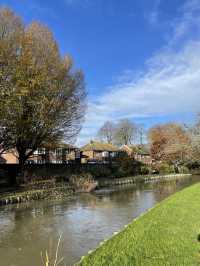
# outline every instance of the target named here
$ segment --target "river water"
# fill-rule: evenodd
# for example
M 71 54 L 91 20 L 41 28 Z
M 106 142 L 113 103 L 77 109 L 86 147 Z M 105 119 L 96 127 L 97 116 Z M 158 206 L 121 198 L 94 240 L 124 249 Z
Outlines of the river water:
M 48 256 L 53 259 L 55 255 L 56 248 L 59 236 L 61 235 L 60 245 L 58 255 L 59 259 L 63 257 L 63 261 L 60 265 L 64 265 L 71 266 L 90 250 L 95 248 L 103 240 L 111 237 L 114 232 L 122 229 L 124 225 L 130 223 L 133 219 L 165 198 L 179 190 L 200 181 L 200 176 L 194 176 L 175 181 L 160 182 L 153 184 L 133 185 L 118 187 L 96 191 L 94 194 L 82 194 L 76 195 L 64 201 L 41 201 L 3 207 L 0 208 L 0 266 L 38 266 L 42 265 L 41 251 L 45 255 L 46 249 L 48 252 Z

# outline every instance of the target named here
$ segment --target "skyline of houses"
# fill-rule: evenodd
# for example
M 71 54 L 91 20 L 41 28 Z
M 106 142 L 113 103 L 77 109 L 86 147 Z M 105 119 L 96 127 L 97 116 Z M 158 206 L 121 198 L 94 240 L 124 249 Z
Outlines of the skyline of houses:
M 33 154 L 27 161 L 27 164 L 66 164 L 75 162 L 84 163 L 108 163 L 117 158 L 120 154 L 124 153 L 128 156 L 133 158 L 136 160 L 148 165 L 151 165 L 153 162 L 148 146 L 146 144 L 140 145 L 122 145 L 120 148 L 110 143 L 104 143 L 99 141 L 95 141 L 91 140 L 89 143 L 80 148 L 74 146 L 69 144 L 63 143 L 59 145 L 50 147 L 42 147 L 37 149 Z M 0 163 L 7 164 L 18 164 L 18 161 L 15 149 L 2 153 L 0 157 Z

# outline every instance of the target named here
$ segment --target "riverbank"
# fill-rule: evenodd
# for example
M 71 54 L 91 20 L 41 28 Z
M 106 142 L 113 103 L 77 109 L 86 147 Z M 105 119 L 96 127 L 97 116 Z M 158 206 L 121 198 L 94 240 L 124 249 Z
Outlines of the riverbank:
M 191 176 L 191 174 L 172 174 L 170 175 L 164 175 L 142 176 L 137 176 L 115 179 L 101 179 L 96 182 L 90 183 L 85 181 L 85 187 L 82 185 L 82 189 L 78 188 L 74 185 L 70 185 L 66 182 L 56 184 L 54 180 L 46 180 L 37 182 L 23 189 L 23 188 L 18 190 L 6 193 L 2 193 L 0 196 L 0 206 L 5 205 L 26 202 L 35 200 L 54 199 L 62 199 L 70 196 L 75 193 L 85 192 L 89 192 L 96 188 L 96 187 L 101 188 L 130 184 L 157 182 L 180 179 L 187 176 Z
M 121 232 L 109 240 L 104 243 L 91 254 L 84 258 L 77 265 L 81 266 L 90 265 L 99 265 L 103 266 L 112 265 L 144 265 L 199 265 L 200 261 L 199 251 L 200 249 L 200 212 L 199 208 L 200 188 L 200 184 L 196 184 L 179 192 L 165 200 L 143 215 L 136 219 Z
M 19 203 L 27 202 L 37 200 L 42 200 L 49 199 L 47 200 L 54 199 L 62 199 L 70 196 L 74 193 L 74 189 L 68 185 L 61 185 L 63 186 L 52 187 L 54 188 L 38 189 L 24 190 L 8 193 L 2 193 L 4 194 L 0 196 L 0 206 L 5 205 Z
M 169 174 L 167 175 L 147 175 L 149 176 L 141 175 L 135 176 L 122 178 L 112 179 L 102 179 L 98 180 L 98 187 L 101 188 L 112 186 L 128 184 L 138 183 L 157 182 L 163 180 L 170 180 L 182 178 L 187 176 L 191 176 L 193 174 Z

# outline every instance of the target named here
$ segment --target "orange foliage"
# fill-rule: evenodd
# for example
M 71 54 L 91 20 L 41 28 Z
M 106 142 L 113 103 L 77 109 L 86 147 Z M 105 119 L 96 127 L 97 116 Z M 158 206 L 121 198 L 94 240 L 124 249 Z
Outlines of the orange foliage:
M 183 160 L 185 157 L 189 148 L 190 140 L 185 130 L 181 125 L 174 123 L 168 123 L 164 125 L 159 125 L 152 128 L 149 133 L 149 138 L 151 145 L 151 154 L 154 159 L 159 160 L 167 160 L 171 161 L 176 160 Z

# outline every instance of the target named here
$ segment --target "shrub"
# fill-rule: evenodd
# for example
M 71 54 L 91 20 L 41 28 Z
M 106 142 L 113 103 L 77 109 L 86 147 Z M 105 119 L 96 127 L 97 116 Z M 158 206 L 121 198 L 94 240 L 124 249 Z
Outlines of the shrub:
M 5 185 L 7 185 L 9 180 L 8 181 L 8 176 L 9 176 L 7 171 L 2 169 L 0 169 L 0 186 Z
M 198 169 L 200 169 L 200 162 L 198 161 L 191 161 L 187 163 L 186 166 L 189 170 Z
M 107 178 L 112 177 L 112 172 L 111 168 L 110 168 L 106 165 L 96 165 L 98 166 L 94 166 L 89 169 L 89 173 L 95 178 L 97 179 L 100 178 Z
M 145 166 L 141 166 L 141 175 L 147 175 L 151 173 L 151 170 L 148 166 L 144 165 Z
M 125 158 L 120 158 L 117 163 L 119 168 L 118 167 L 118 172 L 123 176 L 135 175 L 139 175 L 141 171 L 141 169 L 142 163 L 135 160 L 134 158 L 124 157 Z
M 126 177 L 127 176 L 125 172 L 123 170 L 123 168 L 122 170 L 119 166 L 113 169 L 113 178 L 119 178 Z
M 184 174 L 189 174 L 190 171 L 189 171 L 188 167 L 184 166 L 180 166 L 182 167 L 179 167 L 179 173 Z
M 69 181 L 72 186 L 77 190 L 86 190 L 88 188 L 89 184 L 94 183 L 94 181 L 93 176 L 89 173 L 81 173 L 83 174 L 72 175 L 70 176 Z
M 174 166 L 167 163 L 162 163 L 157 166 L 157 167 L 159 174 L 168 174 L 173 173 L 175 172 L 174 167 Z

